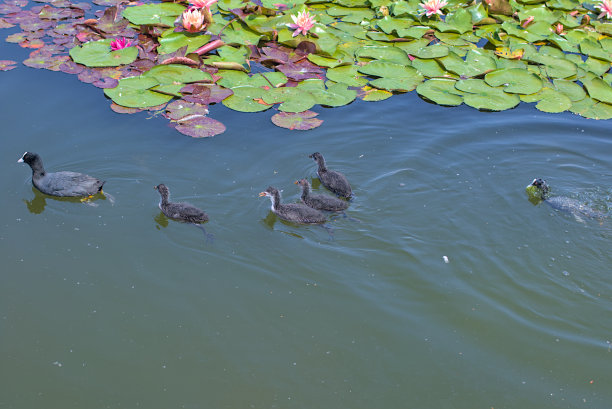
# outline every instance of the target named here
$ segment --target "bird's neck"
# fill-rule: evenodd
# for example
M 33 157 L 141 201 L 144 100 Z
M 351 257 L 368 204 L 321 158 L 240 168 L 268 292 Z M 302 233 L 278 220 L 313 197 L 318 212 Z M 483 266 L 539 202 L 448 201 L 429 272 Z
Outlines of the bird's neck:
M 306 200 L 308 197 L 310 193 L 310 187 L 308 186 L 303 186 L 302 189 L 302 193 L 301 198 L 304 200 Z
M 281 194 L 277 193 L 270 197 L 270 199 L 272 204 L 271 208 L 273 209 L 271 210 L 276 210 L 280 204 L 280 195 Z

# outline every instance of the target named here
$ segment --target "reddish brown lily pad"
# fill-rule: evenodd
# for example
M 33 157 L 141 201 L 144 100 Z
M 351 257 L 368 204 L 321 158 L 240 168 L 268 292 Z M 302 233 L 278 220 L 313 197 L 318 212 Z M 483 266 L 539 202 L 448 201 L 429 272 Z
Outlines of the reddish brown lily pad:
M 22 30 L 27 31 L 32 31 L 45 30 L 50 28 L 54 26 L 54 22 L 45 20 L 39 20 L 37 16 L 35 19 L 28 21 L 21 22 L 19 25 Z
M 23 61 L 23 64 L 29 67 L 33 68 L 42 69 L 42 68 L 47 69 L 54 71 L 60 71 L 59 66 L 70 58 L 67 56 L 54 56 L 49 54 L 43 53 L 32 53 L 29 58 Z
M 0 29 L 5 28 L 10 28 L 15 26 L 15 25 L 10 23 L 3 18 L 0 18 Z
M 81 73 L 85 68 L 83 65 L 75 63 L 74 61 L 70 60 L 65 62 L 59 67 L 61 71 L 65 73 L 77 75 Z
M 104 89 L 109 88 L 115 88 L 118 84 L 118 80 L 113 78 L 107 77 L 103 77 L 93 82 L 92 85 L 96 86 L 96 87 Z
M 58 8 L 48 5 L 44 5 L 39 15 L 40 19 L 55 20 L 65 20 L 65 19 L 82 17 L 85 13 L 81 10 L 78 11 L 65 8 Z
M 286 77 L 297 81 L 301 81 L 307 79 L 324 79 L 324 72 L 319 66 L 312 64 L 309 60 L 305 60 L 300 62 L 296 63 L 291 62 L 280 65 L 275 68 L 287 76 Z
M 196 103 L 204 105 L 219 103 L 233 94 L 232 90 L 215 85 L 189 84 L 181 89 L 181 93 L 184 93 L 183 99 L 188 102 Z
M 16 68 L 17 64 L 17 62 L 16 61 L 8 60 L 0 60 L 0 71 L 8 71 L 13 69 Z
M 40 39 L 34 39 L 30 40 L 26 40 L 22 42 L 19 43 L 20 47 L 25 48 L 39 49 L 45 46 L 45 43 Z
M 115 103 L 116 102 L 112 102 L 110 106 L 111 110 L 112 110 L 117 113 L 124 114 L 132 114 L 136 113 L 141 112 L 144 110 L 142 109 L 136 108 L 132 108 L 124 107 Z
M 7 4 L 0 4 L 0 14 L 4 14 L 15 13 L 21 11 L 21 8 L 18 6 Z
M 281 112 L 273 115 L 271 119 L 274 124 L 280 127 L 292 130 L 310 130 L 319 127 L 324 121 L 316 118 L 315 117 L 319 114 L 308 110 L 303 112 L 295 113 Z
M 209 112 L 206 105 L 203 105 L 194 103 L 190 103 L 183 100 L 176 100 L 171 103 L 166 107 L 167 115 L 170 119 L 175 120 L 179 120 L 187 117 L 196 115 L 201 116 L 206 116 Z
M 178 122 L 175 128 L 178 131 L 194 138 L 202 138 L 211 137 L 225 132 L 226 128 L 224 124 L 212 118 L 199 116 L 187 121 Z

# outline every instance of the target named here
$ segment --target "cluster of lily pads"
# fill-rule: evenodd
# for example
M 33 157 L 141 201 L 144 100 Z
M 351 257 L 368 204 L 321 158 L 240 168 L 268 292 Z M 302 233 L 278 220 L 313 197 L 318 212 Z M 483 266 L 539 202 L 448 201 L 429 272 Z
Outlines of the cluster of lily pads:
M 511 109 L 521 102 L 536 103 L 536 109 L 552 113 L 569 111 L 591 119 L 612 119 L 612 22 L 612 0 L 494 0 L 472 1 L 448 0 L 192 0 L 188 3 L 127 3 L 128 0 L 92 0 L 106 9 L 97 11 L 96 18 L 85 19 L 91 4 L 59 0 L 47 0 L 26 10 L 27 0 L 6 0 L 0 4 L 0 29 L 18 24 L 22 31 L 8 36 L 6 40 L 34 50 L 24 65 L 76 74 L 79 79 L 103 88 L 116 112 L 156 111 L 168 117 L 180 132 L 196 137 L 211 136 L 225 131 L 224 125 L 208 116 L 209 105 L 219 103 L 239 112 L 258 112 L 272 108 L 281 111 L 271 117 L 276 125 L 292 129 L 310 129 L 322 123 L 310 109 L 317 105 L 333 107 L 347 105 L 357 98 L 367 101 L 383 100 L 397 93 L 415 91 L 427 101 L 446 106 L 468 105 L 478 109 L 496 111 Z M 14 68 L 14 62 L 0 61 L 0 70 Z

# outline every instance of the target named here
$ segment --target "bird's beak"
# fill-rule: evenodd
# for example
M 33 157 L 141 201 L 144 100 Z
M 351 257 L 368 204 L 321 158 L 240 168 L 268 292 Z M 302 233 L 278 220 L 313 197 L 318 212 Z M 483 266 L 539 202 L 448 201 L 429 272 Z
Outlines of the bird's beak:
M 299 182 L 297 179 L 294 183 L 294 184 L 298 184 Z
M 16 162 L 19 163 L 23 163 L 24 162 L 23 158 L 21 158 Z
M 158 187 L 156 186 L 153 187 L 154 190 L 158 190 Z
M 265 192 L 260 192 L 259 195 L 259 197 L 262 197 L 267 195 L 267 193 Z

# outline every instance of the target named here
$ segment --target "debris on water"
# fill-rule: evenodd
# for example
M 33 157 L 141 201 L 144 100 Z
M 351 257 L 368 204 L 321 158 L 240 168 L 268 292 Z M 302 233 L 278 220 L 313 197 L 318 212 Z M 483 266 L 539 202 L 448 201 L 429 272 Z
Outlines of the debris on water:
M 561 273 L 565 276 L 569 276 L 570 275 L 568 271 L 564 271 Z
M 442 257 L 445 263 L 448 264 L 449 262 L 449 258 L 445 255 Z

